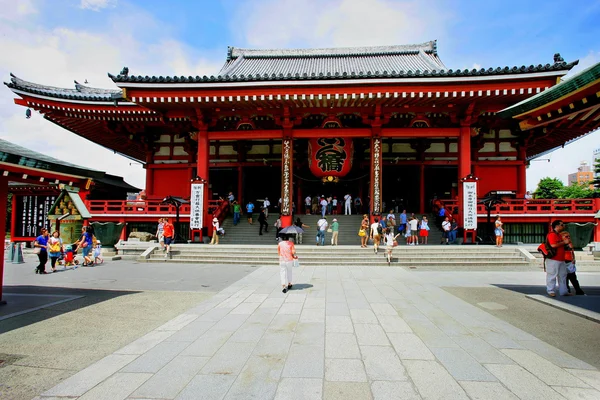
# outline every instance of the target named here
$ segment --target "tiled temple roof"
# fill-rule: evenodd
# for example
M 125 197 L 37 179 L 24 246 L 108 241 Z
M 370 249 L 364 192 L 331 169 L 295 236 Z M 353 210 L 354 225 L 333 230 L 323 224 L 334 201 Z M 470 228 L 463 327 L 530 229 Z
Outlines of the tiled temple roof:
M 4 84 L 14 90 L 20 90 L 29 93 L 51 97 L 76 100 L 93 101 L 111 101 L 123 99 L 122 90 L 118 89 L 102 89 L 85 86 L 75 81 L 75 89 L 68 89 L 42 85 L 23 80 L 11 73 L 11 82 Z
M 129 74 L 126 68 L 118 75 L 108 75 L 115 83 L 196 83 L 313 80 L 435 77 L 469 77 L 510 75 L 569 70 L 578 62 L 567 63 L 560 59 L 551 64 L 523 66 L 457 70 L 448 69 L 438 57 L 436 41 L 430 41 L 423 44 L 348 48 L 262 50 L 229 48 L 226 62 L 217 76 L 180 76 L 134 76 Z

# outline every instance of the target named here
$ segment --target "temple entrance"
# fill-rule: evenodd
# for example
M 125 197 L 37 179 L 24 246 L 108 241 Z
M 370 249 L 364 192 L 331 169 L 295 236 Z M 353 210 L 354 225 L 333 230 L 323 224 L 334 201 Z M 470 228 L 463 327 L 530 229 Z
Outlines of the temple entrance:
M 262 202 L 267 196 L 271 204 L 270 210 L 273 212 L 278 209 L 278 202 L 281 196 L 281 167 L 269 165 L 262 167 L 247 167 L 242 169 L 242 198 L 244 205 L 251 201 L 258 207 Z
M 432 206 L 431 200 L 435 197 L 445 199 L 456 197 L 458 188 L 457 184 L 458 178 L 458 168 L 455 166 L 427 166 L 425 169 L 425 211 L 430 213 Z
M 418 213 L 420 204 L 420 166 L 410 166 L 386 165 L 383 170 L 382 177 L 382 188 L 383 200 L 385 204 L 384 212 L 387 213 L 390 209 L 398 207 L 397 212 L 402 212 L 403 208 L 410 212 Z

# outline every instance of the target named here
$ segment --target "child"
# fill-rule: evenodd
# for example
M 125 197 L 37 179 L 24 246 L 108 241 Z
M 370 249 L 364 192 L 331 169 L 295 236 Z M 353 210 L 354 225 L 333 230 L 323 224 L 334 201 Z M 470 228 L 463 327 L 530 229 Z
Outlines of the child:
M 567 268 L 567 288 L 569 293 L 571 293 L 569 282 L 572 283 L 575 290 L 575 295 L 585 295 L 584 291 L 582 290 L 580 286 L 576 275 L 575 256 L 573 249 L 569 232 L 565 231 L 561 231 L 561 236 L 569 241 L 569 244 L 565 248 L 565 261 Z
M 103 259 L 101 256 L 101 251 L 102 249 L 100 240 L 96 240 L 96 244 L 95 244 L 93 249 L 94 263 L 103 263 L 104 260 Z
M 64 266 L 65 270 L 68 266 L 73 266 L 73 269 L 77 268 L 77 262 L 75 259 L 75 249 L 73 245 L 69 244 L 66 244 L 64 250 Z

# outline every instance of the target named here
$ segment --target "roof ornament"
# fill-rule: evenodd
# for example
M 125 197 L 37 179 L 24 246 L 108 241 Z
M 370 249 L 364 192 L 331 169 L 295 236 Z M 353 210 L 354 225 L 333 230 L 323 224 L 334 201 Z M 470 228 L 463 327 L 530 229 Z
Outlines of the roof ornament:
M 554 64 L 564 63 L 565 62 L 563 57 L 559 54 L 561 53 L 555 53 L 554 56 Z
M 119 75 L 124 77 L 128 77 L 129 71 L 128 67 L 124 66 L 126 67 L 123 67 L 123 68 L 119 74 Z
M 26 117 L 26 119 L 30 119 L 32 114 L 30 107 L 29 109 L 28 107 L 25 113 Z

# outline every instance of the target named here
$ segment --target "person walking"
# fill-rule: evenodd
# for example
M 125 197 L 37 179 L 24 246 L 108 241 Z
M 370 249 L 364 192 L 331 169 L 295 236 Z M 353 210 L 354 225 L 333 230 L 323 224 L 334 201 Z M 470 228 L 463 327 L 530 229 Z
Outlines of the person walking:
M 47 249 L 49 257 L 51 262 L 52 272 L 56 272 L 56 264 L 61 254 L 62 250 L 63 243 L 61 238 L 60 240 L 60 234 L 58 231 L 54 231 L 51 236 L 48 240 L 47 245 Z
M 430 230 L 428 218 L 424 215 L 422 217 L 421 225 L 419 233 L 419 235 L 421 239 L 421 244 L 428 244 L 428 242 L 429 230 Z
M 352 199 L 351 195 L 349 193 L 344 196 L 345 204 L 345 210 L 344 214 L 347 215 L 351 215 L 352 213 L 351 211 Z
M 317 223 L 317 230 L 318 228 L 316 240 L 317 238 L 317 247 L 319 244 L 324 247 L 325 243 L 325 233 L 327 229 L 328 225 L 327 218 L 323 216 L 323 218 L 319 219 Z
M 260 223 L 259 231 L 259 235 L 262 235 L 263 229 L 264 228 L 265 233 L 268 233 L 268 229 L 267 218 L 265 214 L 265 210 L 262 208 L 261 208 L 258 219 L 259 225 Z
M 312 199 L 310 195 L 308 195 L 305 199 L 305 213 L 306 215 L 310 215 L 311 213 L 311 205 Z
M 393 229 L 389 227 L 384 231 L 385 235 L 386 253 L 387 262 L 388 260 L 388 265 L 392 265 L 391 264 L 393 248 L 394 247 L 398 245 L 396 238 L 402 234 L 399 233 L 394 236 Z
M 251 224 L 252 226 L 253 222 L 253 215 L 254 205 L 251 201 L 246 205 L 247 213 L 247 219 L 250 225 Z
M 552 222 L 552 231 L 546 236 L 546 243 L 553 248 L 557 252 L 554 256 L 545 260 L 546 278 L 546 284 L 547 292 L 550 297 L 556 297 L 556 288 L 558 285 L 558 291 L 561 296 L 567 295 L 568 293 L 566 282 L 567 271 L 565 261 L 565 246 L 569 245 L 569 240 L 565 239 L 561 236 L 561 233 L 564 229 L 564 224 L 562 220 L 556 220 Z
M 305 230 L 308 228 L 310 228 L 310 226 L 304 224 L 299 217 L 298 217 L 294 223 L 294 225 L 304 230 Z M 298 233 L 296 237 L 296 243 L 301 244 L 302 244 L 303 239 L 303 235 L 302 233 Z
M 171 257 L 170 256 L 171 245 L 174 243 L 174 226 L 169 222 L 168 218 L 163 218 L 163 232 L 165 247 L 164 249 L 165 253 L 165 258 Z
M 373 241 L 374 247 L 374 253 L 377 254 L 380 243 L 381 236 L 382 232 L 382 228 L 377 217 L 375 217 L 373 222 L 370 227 L 370 237 Z
M 357 196 L 354 200 L 355 212 L 356 214 L 360 214 L 362 211 L 362 202 L 361 198 Z
M 404 233 L 406 229 L 407 225 L 407 217 L 406 210 L 402 210 L 404 211 L 400 214 L 400 222 L 398 228 L 398 233 Z
M 42 228 L 39 236 L 35 240 L 33 245 L 34 247 L 34 252 L 38 254 L 39 263 L 35 270 L 35 274 L 46 274 L 45 267 L 47 262 L 48 256 L 47 248 L 48 236 L 48 232 L 46 228 Z
M 494 231 L 496 239 L 496 247 L 502 247 L 504 231 L 503 224 L 499 215 L 496 218 Z
M 80 239 L 77 243 L 78 247 L 82 249 L 82 255 L 84 259 L 82 266 L 93 266 L 93 262 L 90 256 L 90 253 L 92 249 L 93 241 L 92 235 L 91 235 L 86 226 L 82 227 L 82 234 Z
M 337 246 L 338 244 L 339 222 L 334 218 L 331 225 L 332 234 L 331 243 L 332 246 Z
M 219 230 L 220 226 L 219 221 L 217 217 L 214 217 L 212 221 L 212 238 L 210 244 L 213 245 L 218 245 L 219 243 Z
M 569 244 L 565 246 L 565 262 L 567 271 L 566 284 L 568 293 L 571 293 L 569 282 L 573 284 L 574 289 L 576 295 L 585 295 L 585 292 L 581 289 L 576 273 L 575 256 L 571 239 L 570 233 L 566 231 L 562 231 L 561 234 L 562 238 L 569 241 Z
M 159 218 L 158 221 L 157 230 L 155 236 L 156 236 L 160 246 L 163 251 L 165 246 L 164 243 L 164 223 L 162 218 Z
M 235 226 L 240 222 L 241 212 L 241 206 L 238 202 L 234 200 L 233 203 L 233 225 Z
M 450 239 L 450 243 L 455 244 L 457 238 L 458 228 L 458 224 L 454 218 L 452 218 L 451 221 L 451 228 L 449 233 Z
M 265 197 L 265 198 L 263 202 L 263 207 L 265 215 L 265 217 L 269 218 L 268 217 L 269 211 L 269 206 L 271 205 L 269 199 L 268 201 L 268 197 Z
M 332 213 L 333 215 L 337 215 L 338 213 L 338 201 L 336 196 L 333 196 L 333 198 L 331 201 L 332 209 Z
M 281 214 L 279 214 L 279 216 L 275 223 L 274 222 L 274 226 L 276 229 L 276 240 L 279 241 L 280 239 L 279 234 L 282 229 L 283 229 L 282 227 Z
M 443 235 L 441 240 L 441 244 L 445 243 L 444 242 L 445 240 L 446 245 L 449 245 L 450 229 L 451 231 L 451 224 L 449 220 L 449 217 L 445 217 L 445 219 L 443 223 L 442 222 Z
M 280 279 L 282 287 L 282 292 L 285 293 L 292 288 L 292 269 L 294 260 L 298 258 L 296 252 L 295 245 L 289 241 L 289 235 L 283 233 L 282 240 L 278 244 L 278 250 L 280 270 Z
M 321 208 L 321 212 L 322 218 L 324 218 L 326 214 L 328 202 L 327 201 L 324 197 L 322 197 L 320 203 Z
M 419 233 L 419 221 L 416 217 L 412 216 L 410 221 L 409 222 L 410 227 L 411 235 L 410 239 L 411 245 L 418 245 L 419 243 L 418 237 Z
M 361 248 L 367 248 L 367 244 L 369 236 L 369 224 L 368 215 L 364 214 L 362 219 L 358 234 L 361 240 Z

